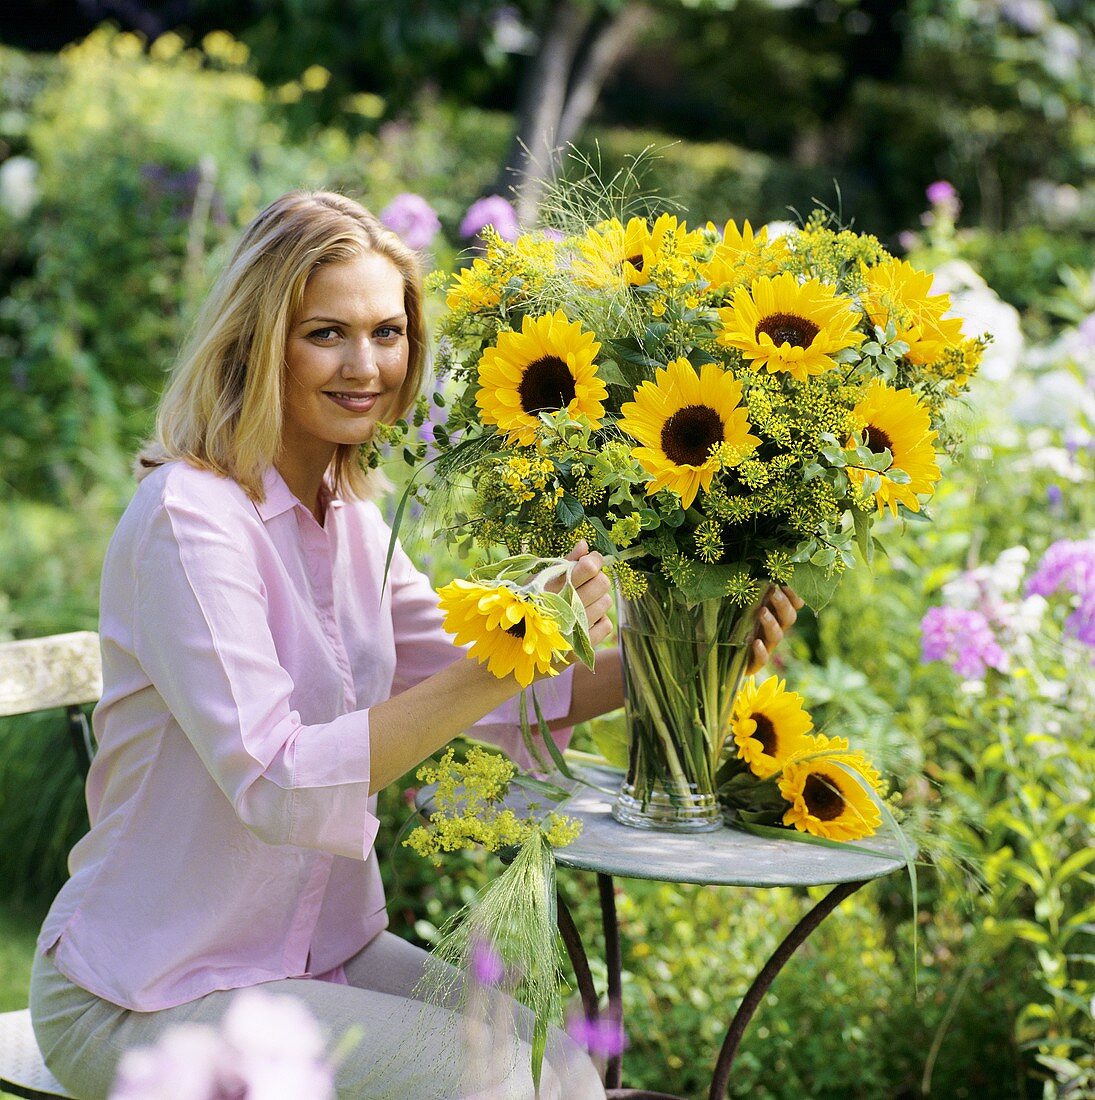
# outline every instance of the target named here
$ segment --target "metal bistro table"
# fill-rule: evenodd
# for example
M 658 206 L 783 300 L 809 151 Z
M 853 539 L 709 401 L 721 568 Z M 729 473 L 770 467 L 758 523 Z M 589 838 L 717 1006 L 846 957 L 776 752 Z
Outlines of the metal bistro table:
M 870 849 L 878 855 L 788 840 L 768 839 L 727 827 L 707 833 L 685 834 L 643 830 L 621 825 L 610 814 L 613 796 L 580 785 L 559 810 L 582 820 L 583 832 L 573 844 L 555 851 L 558 866 L 596 873 L 605 941 L 609 1011 L 622 1021 L 621 949 L 612 876 L 707 885 L 770 887 L 833 885 L 832 889 L 791 930 L 753 980 L 730 1023 L 715 1066 L 708 1100 L 721 1100 L 726 1096 L 732 1065 L 744 1031 L 771 984 L 788 959 L 836 906 L 866 883 L 906 866 L 897 840 L 876 837 L 856 842 L 856 847 Z M 585 951 L 570 912 L 560 896 L 558 909 L 559 927 L 575 973 L 585 1013 L 592 1018 L 598 1014 L 598 1000 Z M 669 1093 L 622 1089 L 622 1056 L 615 1056 L 606 1065 L 605 1082 L 608 1097 L 636 1100 L 681 1100 Z M 617 789 L 622 773 L 611 768 L 587 767 L 578 773 L 599 787 Z

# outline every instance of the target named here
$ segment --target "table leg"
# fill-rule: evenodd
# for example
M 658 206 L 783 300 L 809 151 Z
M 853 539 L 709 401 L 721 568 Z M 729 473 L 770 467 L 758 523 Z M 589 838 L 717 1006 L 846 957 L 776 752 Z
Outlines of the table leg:
M 598 1014 L 598 1000 L 589 965 L 588 958 L 572 916 L 561 894 L 557 891 L 557 920 L 560 932 L 574 971 L 585 1015 L 589 1019 L 595 1019 Z
M 604 873 L 597 873 L 604 936 L 607 977 L 608 1010 L 611 1019 L 616 1020 L 623 1031 L 622 970 L 621 948 L 614 892 L 614 882 L 612 876 Z M 609 1059 L 606 1067 L 605 1084 L 607 1089 L 620 1088 L 622 1083 L 622 1051 Z
M 730 1025 L 718 1057 L 708 1100 L 722 1100 L 726 1096 L 733 1061 L 745 1030 L 764 996 L 779 972 L 797 949 L 837 905 L 865 884 L 865 880 L 838 884 L 800 920 L 777 948 L 748 989 Z

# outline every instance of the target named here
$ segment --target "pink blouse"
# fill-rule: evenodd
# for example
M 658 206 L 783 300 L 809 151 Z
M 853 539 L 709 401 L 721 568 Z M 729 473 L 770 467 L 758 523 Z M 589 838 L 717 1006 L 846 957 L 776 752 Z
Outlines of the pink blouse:
M 388 925 L 374 845 L 378 827 L 375 794 L 370 791 L 370 708 L 463 657 L 445 632 L 434 588 L 397 546 L 385 590 L 381 586 L 390 531 L 373 502 L 331 500 L 322 527 L 272 469 L 259 506 L 235 482 L 176 461 L 143 479 L 109 546 L 102 579 L 100 629 L 105 687 L 92 719 L 98 745 L 86 788 L 91 829 L 69 855 L 70 877 L 49 910 L 37 945 L 72 982 L 114 1003 L 143 1012 L 170 1007 L 218 990 L 292 977 L 345 981 L 340 966 Z M 482 720 L 475 731 L 527 765 L 514 700 Z M 565 673 L 536 687 L 546 718 L 564 718 L 570 707 L 570 674 Z

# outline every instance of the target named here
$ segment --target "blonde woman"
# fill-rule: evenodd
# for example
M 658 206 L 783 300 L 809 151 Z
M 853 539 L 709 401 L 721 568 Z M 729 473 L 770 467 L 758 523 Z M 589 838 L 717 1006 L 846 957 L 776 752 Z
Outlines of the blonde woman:
M 528 1048 L 502 1034 L 486 1048 L 509 1053 L 504 1058 L 431 1057 L 431 1052 L 462 1050 L 459 1012 L 412 1001 L 427 955 L 389 932 L 375 849 L 375 794 L 471 726 L 523 762 L 513 679 L 499 680 L 451 644 L 429 582 L 398 548 L 382 585 L 389 533 L 355 457 L 378 423 L 394 421 L 409 409 L 422 383 L 426 348 L 417 257 L 360 205 L 340 195 L 322 192 L 284 195 L 248 226 L 196 323 L 161 403 L 155 437 L 140 458 L 141 482 L 113 537 L 103 568 L 100 623 L 105 691 L 93 719 L 98 748 L 86 785 L 91 830 L 70 854 L 70 877 L 44 920 L 32 979 L 31 1014 L 44 1057 L 59 1081 L 84 1100 L 106 1097 L 122 1054 L 181 1022 L 218 1023 L 237 989 L 256 985 L 301 999 L 333 1038 L 360 1024 L 364 1037 L 336 1069 L 339 1097 L 533 1097 Z M 621 705 L 619 657 L 608 650 L 596 673 L 570 668 L 537 689 L 555 736 L 564 741 L 572 724 Z M 559 1033 L 549 1044 L 540 1096 L 575 1099 L 605 1095 L 592 1062 Z M 578 544 L 574 577 L 596 644 L 608 637 L 608 584 L 599 555 Z M 795 617 L 782 592 L 758 649 L 759 660 Z

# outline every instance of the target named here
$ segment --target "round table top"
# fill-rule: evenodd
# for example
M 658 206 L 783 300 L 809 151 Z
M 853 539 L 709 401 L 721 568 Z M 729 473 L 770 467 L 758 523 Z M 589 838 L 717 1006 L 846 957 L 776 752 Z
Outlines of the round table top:
M 880 878 L 906 866 L 901 846 L 896 837 L 880 834 L 839 848 L 798 841 L 790 833 L 787 839 L 770 839 L 724 825 L 715 831 L 687 834 L 641 829 L 621 824 L 610 815 L 615 795 L 596 788 L 618 789 L 623 773 L 608 767 L 582 767 L 575 772 L 597 788 L 576 784 L 572 795 L 558 810 L 583 821 L 583 830 L 576 842 L 555 850 L 557 865 L 623 877 L 698 884 L 767 887 L 824 885 Z M 518 789 L 506 800 L 519 814 L 530 799 Z M 432 788 L 422 788 L 415 803 L 428 812 Z

